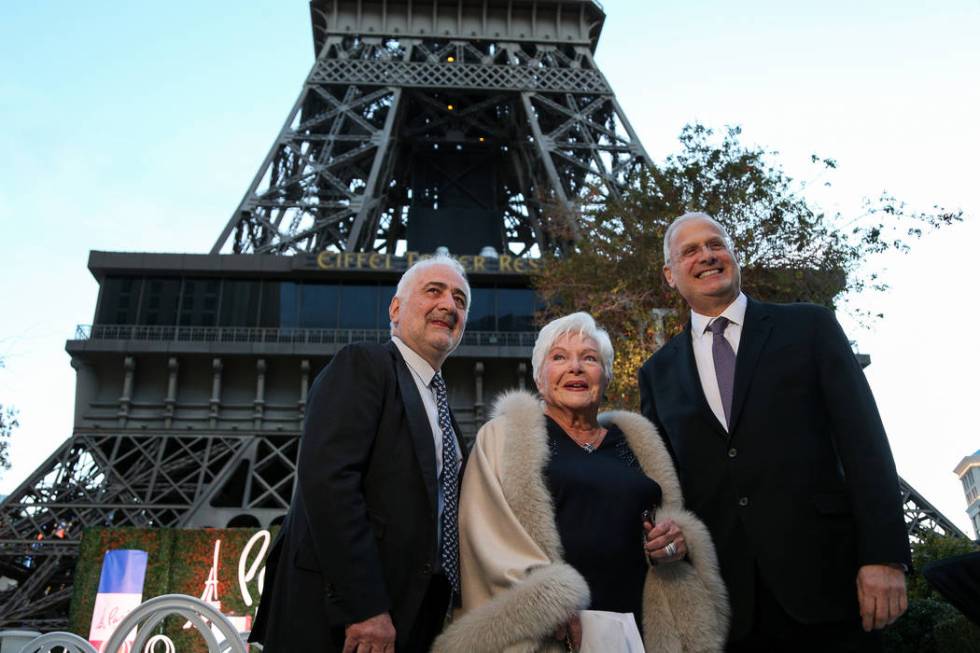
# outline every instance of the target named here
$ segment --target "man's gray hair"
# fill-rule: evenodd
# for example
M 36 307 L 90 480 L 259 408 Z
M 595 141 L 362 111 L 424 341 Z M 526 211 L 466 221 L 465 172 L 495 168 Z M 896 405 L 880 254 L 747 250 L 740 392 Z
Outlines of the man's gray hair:
M 670 247 L 672 238 L 679 227 L 688 221 L 696 219 L 706 220 L 715 226 L 721 233 L 730 251 L 734 254 L 734 242 L 727 230 L 724 226 L 708 214 L 703 212 L 687 212 L 673 220 L 665 232 L 663 244 L 664 261 L 665 265 L 669 264 L 671 259 L 670 254 Z
M 464 313 L 469 311 L 471 300 L 471 291 L 465 269 L 457 259 L 449 255 L 439 253 L 429 257 L 420 259 L 405 271 L 399 280 L 394 294 L 402 303 L 407 299 L 406 295 L 410 284 L 417 274 L 428 268 L 439 265 L 445 266 L 455 271 L 462 277 L 466 299 L 466 307 Z M 394 335 L 394 324 L 390 324 L 391 335 Z
M 596 324 L 592 316 L 584 312 L 577 312 L 553 320 L 541 329 L 536 340 L 532 354 L 532 373 L 536 382 L 541 382 L 540 375 L 542 371 L 545 357 L 560 337 L 567 334 L 577 334 L 584 338 L 592 338 L 597 343 L 605 380 L 609 382 L 612 378 L 614 353 L 610 338 L 607 332 Z

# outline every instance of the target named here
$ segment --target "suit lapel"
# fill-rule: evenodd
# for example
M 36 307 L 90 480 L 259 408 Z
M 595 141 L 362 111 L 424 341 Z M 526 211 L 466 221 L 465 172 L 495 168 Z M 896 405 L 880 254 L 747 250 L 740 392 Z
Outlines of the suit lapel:
M 765 305 L 749 298 L 743 327 L 740 339 L 736 363 L 730 432 L 734 433 L 752 381 L 759 359 L 772 328 L 772 321 L 769 313 Z
M 677 360 L 676 368 L 680 374 L 679 383 L 684 387 L 688 388 L 691 398 L 696 404 L 706 422 L 710 424 L 719 436 L 728 439 L 728 434 L 711 409 L 704 394 L 694 354 L 692 338 L 692 325 L 690 320 L 679 338 L 674 338 L 671 342 L 675 344 L 673 354 Z
M 432 432 L 424 405 L 411 372 L 394 343 L 389 341 L 386 346 L 392 353 L 400 395 L 402 399 L 416 455 L 433 511 L 437 509 L 436 471 L 435 448 Z

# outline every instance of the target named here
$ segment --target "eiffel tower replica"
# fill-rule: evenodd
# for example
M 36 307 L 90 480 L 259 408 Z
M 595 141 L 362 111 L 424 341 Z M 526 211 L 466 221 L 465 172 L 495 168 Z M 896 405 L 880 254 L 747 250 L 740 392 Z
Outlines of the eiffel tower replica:
M 535 336 L 533 316 L 538 304 L 527 278 L 545 252 L 559 252 L 575 235 L 579 217 L 592 206 L 617 196 L 650 161 L 593 58 L 606 14 L 593 0 L 313 0 L 310 4 L 316 60 L 274 144 L 209 254 L 138 254 L 92 251 L 88 267 L 101 286 L 93 324 L 80 326 L 66 347 L 77 375 L 74 433 L 0 505 L 0 627 L 67 628 L 74 567 L 83 529 L 99 527 L 267 527 L 280 522 L 289 504 L 309 383 L 335 352 L 349 342 L 388 340 L 387 307 L 399 274 L 418 257 L 446 248 L 467 266 L 474 295 L 464 342 L 444 367 L 454 411 L 469 439 L 486 419 L 486 406 L 500 390 L 531 385 L 528 362 Z M 909 531 L 959 533 L 957 528 L 903 482 Z

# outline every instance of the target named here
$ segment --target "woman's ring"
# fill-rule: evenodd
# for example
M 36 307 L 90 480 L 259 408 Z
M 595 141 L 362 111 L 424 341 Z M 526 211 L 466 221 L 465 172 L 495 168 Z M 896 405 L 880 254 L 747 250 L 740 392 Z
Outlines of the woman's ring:
M 673 557 L 677 552 L 677 548 L 673 541 L 671 541 L 666 545 L 665 550 L 667 557 Z

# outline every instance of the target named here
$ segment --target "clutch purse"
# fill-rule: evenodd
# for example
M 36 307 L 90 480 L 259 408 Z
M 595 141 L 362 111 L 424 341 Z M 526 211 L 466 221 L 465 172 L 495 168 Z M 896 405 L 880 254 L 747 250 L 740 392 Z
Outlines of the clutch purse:
M 579 613 L 582 627 L 582 642 L 579 653 L 644 653 L 644 648 L 639 631 L 632 613 L 622 613 L 602 611 L 585 610 Z

